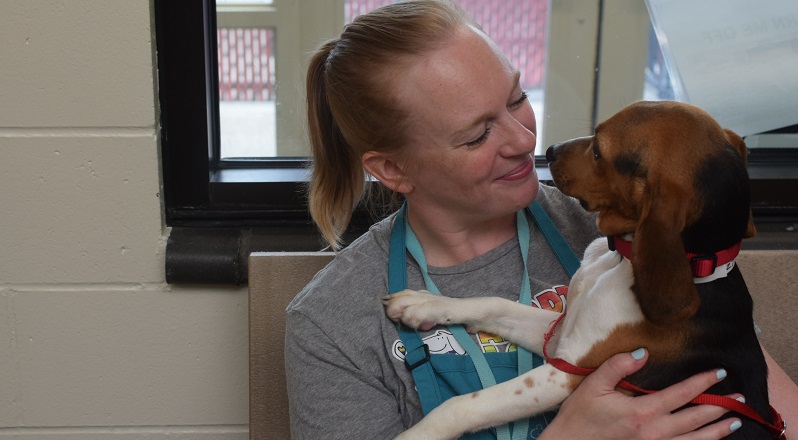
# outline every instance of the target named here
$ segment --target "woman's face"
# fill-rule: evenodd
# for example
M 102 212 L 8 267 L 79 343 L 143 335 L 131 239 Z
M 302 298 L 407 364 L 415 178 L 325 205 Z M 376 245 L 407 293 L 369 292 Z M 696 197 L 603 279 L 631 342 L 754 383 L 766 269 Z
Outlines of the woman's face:
M 403 152 L 404 182 L 409 189 L 406 195 L 412 207 L 463 216 L 479 221 L 513 212 L 526 206 L 536 197 L 538 182 L 534 166 L 534 152 L 536 141 L 536 125 L 533 111 L 519 83 L 519 73 L 495 45 L 483 33 L 465 26 L 443 47 L 423 57 L 402 74 L 398 89 L 400 101 L 410 113 L 407 137 L 409 141 Z

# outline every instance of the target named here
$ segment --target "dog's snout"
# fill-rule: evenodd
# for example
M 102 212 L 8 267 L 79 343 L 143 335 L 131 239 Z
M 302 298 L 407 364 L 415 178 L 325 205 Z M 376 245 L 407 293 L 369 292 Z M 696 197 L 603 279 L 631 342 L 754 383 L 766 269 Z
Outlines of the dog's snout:
M 546 161 L 550 163 L 555 161 L 556 159 L 556 154 L 557 146 L 560 144 L 554 144 L 549 147 L 546 151 Z

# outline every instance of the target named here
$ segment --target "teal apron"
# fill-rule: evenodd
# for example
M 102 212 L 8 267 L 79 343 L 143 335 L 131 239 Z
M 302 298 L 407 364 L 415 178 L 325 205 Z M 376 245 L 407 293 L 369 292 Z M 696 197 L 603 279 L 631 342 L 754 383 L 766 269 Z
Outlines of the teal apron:
M 447 354 L 438 354 L 431 356 L 428 347 L 417 332 L 400 324 L 396 326 L 405 348 L 405 363 L 412 372 L 423 410 L 425 415 L 449 398 L 473 392 L 514 378 L 533 368 L 543 364 L 543 359 L 518 346 L 517 352 L 493 353 L 483 353 L 461 325 L 451 325 L 449 329 L 466 351 L 467 355 Z M 426 263 L 417 239 L 406 221 L 406 203 L 397 214 L 392 230 L 389 263 L 389 292 L 395 293 L 407 288 L 406 255 L 408 250 L 422 269 L 428 291 L 439 293 L 426 271 Z M 492 429 L 464 435 L 461 440 L 503 440 L 536 439 L 554 416 L 554 411 Z M 580 265 L 578 258 L 538 203 L 534 201 L 527 209 L 570 278 Z M 530 235 L 525 212 L 520 210 L 517 216 L 518 235 L 525 269 Z M 528 305 L 532 304 L 528 275 L 523 277 L 519 302 Z

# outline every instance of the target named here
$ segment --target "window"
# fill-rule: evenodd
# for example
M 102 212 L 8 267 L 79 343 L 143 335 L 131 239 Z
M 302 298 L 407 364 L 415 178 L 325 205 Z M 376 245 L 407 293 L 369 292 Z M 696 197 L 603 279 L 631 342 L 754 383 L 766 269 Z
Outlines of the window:
M 240 2 L 236 0 L 215 1 L 216 35 L 220 128 L 219 161 L 225 162 L 278 157 L 306 157 L 308 152 L 303 120 L 303 101 L 301 91 L 305 88 L 303 67 L 307 56 L 320 42 L 339 32 L 344 23 L 344 0 L 308 1 L 281 0 Z
M 172 231 L 169 244 L 175 250 L 186 233 L 236 237 L 238 253 L 251 244 L 261 250 L 318 250 L 319 242 L 306 209 L 304 191 L 307 164 L 302 104 L 303 56 L 313 50 L 320 41 L 339 34 L 341 25 L 353 16 L 392 0 L 248 0 L 154 0 L 159 86 L 165 218 Z M 644 0 L 589 2 L 533 0 L 459 0 L 482 24 L 524 74 L 524 85 L 533 97 L 540 132 L 538 152 L 554 141 L 590 134 L 595 123 L 613 114 L 624 104 L 644 97 L 669 98 L 673 92 L 667 68 L 667 56 L 661 52 Z M 773 129 L 751 146 L 750 163 L 754 211 L 761 230 L 786 228 L 798 218 L 798 125 Z M 359 234 L 373 221 L 360 210 L 352 221 L 350 238 Z M 245 135 L 230 126 L 244 123 L 249 117 L 256 128 Z M 516 18 L 516 33 L 504 34 L 505 23 Z M 784 27 L 794 23 L 798 14 L 785 17 Z M 545 160 L 539 160 L 540 175 L 546 179 Z M 694 0 L 668 0 L 673 3 Z
M 277 225 L 310 226 L 303 201 L 302 184 L 306 177 L 306 143 L 301 105 L 304 75 L 302 54 L 310 53 L 320 42 L 338 34 L 344 23 L 359 14 L 388 3 L 393 0 L 333 0 L 317 1 L 275 0 L 271 2 L 194 0 L 190 1 L 159 0 L 155 1 L 163 134 L 164 190 L 167 225 L 172 226 L 266 226 Z M 538 114 L 543 114 L 544 64 L 547 28 L 547 0 L 523 0 L 503 1 L 461 0 L 462 5 L 477 18 L 522 71 L 522 81 Z M 352 227 L 361 229 L 370 223 L 370 219 L 358 214 Z M 583 60 L 593 60 L 595 50 L 590 48 Z M 540 136 L 539 153 L 543 152 L 545 144 Z M 539 124 L 541 135 L 546 124 Z M 589 7 L 586 14 L 596 14 Z M 193 76 L 188 82 L 184 75 Z

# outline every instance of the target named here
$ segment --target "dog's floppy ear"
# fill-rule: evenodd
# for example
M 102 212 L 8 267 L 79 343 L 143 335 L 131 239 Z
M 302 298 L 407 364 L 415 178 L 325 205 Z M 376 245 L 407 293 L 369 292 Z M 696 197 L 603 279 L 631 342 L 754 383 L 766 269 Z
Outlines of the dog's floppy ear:
M 728 129 L 724 129 L 725 136 L 731 145 L 738 151 L 741 156 L 743 163 L 747 166 L 747 161 L 748 149 L 743 139 L 733 131 Z M 753 220 L 752 212 L 749 209 L 749 219 L 747 229 L 744 235 L 744 238 L 748 238 L 753 237 L 756 233 L 756 229 Z
M 644 315 L 652 323 L 660 325 L 669 325 L 676 324 L 692 317 L 698 309 L 700 302 L 682 240 L 681 234 L 686 224 L 690 199 L 680 188 L 678 184 L 662 184 L 658 185 L 647 185 L 641 205 L 641 212 L 633 243 L 632 262 L 635 280 L 634 291 Z

